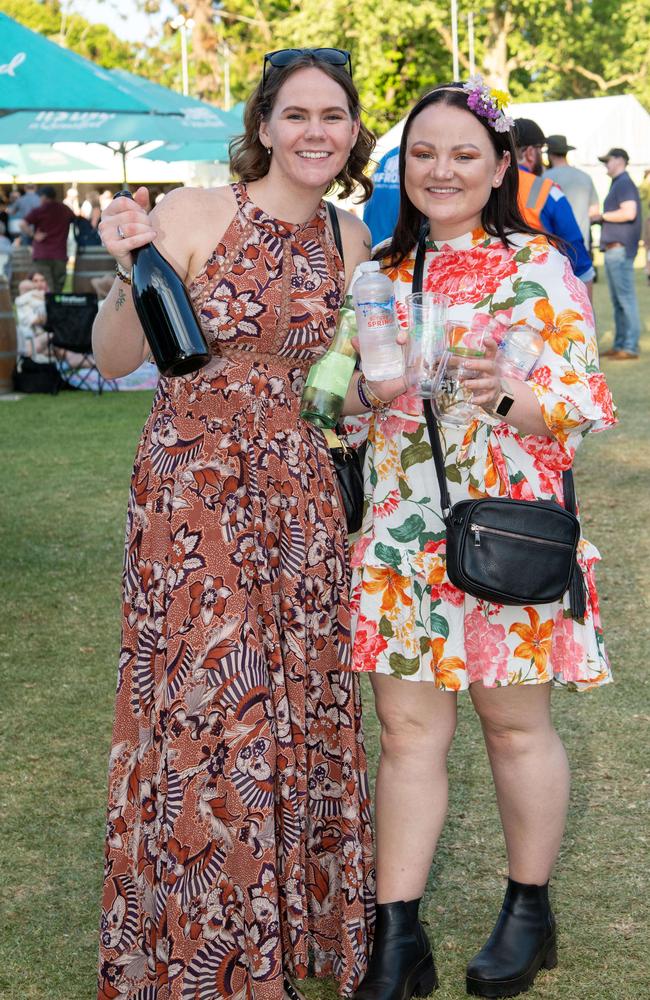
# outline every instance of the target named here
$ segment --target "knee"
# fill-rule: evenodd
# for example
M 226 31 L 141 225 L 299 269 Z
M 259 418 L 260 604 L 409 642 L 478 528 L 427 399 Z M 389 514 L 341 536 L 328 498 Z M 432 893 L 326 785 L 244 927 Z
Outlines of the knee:
M 554 732 L 551 726 L 541 721 L 537 724 L 530 724 L 524 725 L 508 720 L 501 720 L 497 718 L 482 717 L 481 723 L 486 744 L 489 752 L 503 757 L 512 758 L 524 755 L 538 749 L 541 741 L 546 741 Z
M 403 760 L 412 762 L 426 760 L 428 766 L 435 760 L 445 761 L 454 735 L 455 723 L 450 720 L 441 721 L 433 717 L 423 717 L 394 708 L 380 715 L 381 729 L 381 754 L 396 761 Z

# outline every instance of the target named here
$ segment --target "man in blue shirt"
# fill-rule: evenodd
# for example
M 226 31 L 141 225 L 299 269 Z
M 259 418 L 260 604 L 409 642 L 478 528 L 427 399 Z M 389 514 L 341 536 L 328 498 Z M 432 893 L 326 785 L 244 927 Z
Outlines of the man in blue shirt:
M 568 254 L 574 273 L 585 283 L 590 299 L 594 274 L 594 268 L 570 203 L 558 186 L 543 178 L 542 150 L 547 140 L 538 124 L 532 120 L 523 118 L 515 121 L 515 141 L 520 177 L 520 186 L 524 195 L 520 200 L 520 207 L 527 221 L 534 227 L 540 226 L 548 232 L 562 238 L 568 245 Z
M 400 197 L 399 192 L 399 148 L 395 148 L 384 155 L 380 160 L 372 178 L 374 186 L 373 194 L 364 207 L 363 220 L 371 231 L 373 247 L 392 236 L 398 218 Z
M 600 355 L 615 360 L 636 360 L 639 354 L 640 320 L 634 278 L 634 262 L 641 234 L 641 208 L 639 191 L 626 170 L 629 159 L 627 152 L 621 148 L 613 148 L 598 160 L 604 163 L 611 180 L 610 189 L 605 199 L 602 214 L 591 217 L 592 221 L 602 225 L 601 238 L 601 249 L 604 254 L 607 279 L 614 310 L 615 336 L 613 347 Z

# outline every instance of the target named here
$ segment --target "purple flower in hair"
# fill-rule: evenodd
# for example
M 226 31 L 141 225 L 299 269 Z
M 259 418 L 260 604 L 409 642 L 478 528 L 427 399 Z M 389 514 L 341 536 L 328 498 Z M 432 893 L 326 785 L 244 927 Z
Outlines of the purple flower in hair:
M 510 99 L 508 93 L 488 88 L 480 74 L 475 74 L 463 85 L 463 89 L 468 95 L 467 100 L 468 108 L 487 121 L 489 125 L 499 132 L 509 131 L 514 125 L 513 119 L 504 114 L 503 108 L 508 104 Z

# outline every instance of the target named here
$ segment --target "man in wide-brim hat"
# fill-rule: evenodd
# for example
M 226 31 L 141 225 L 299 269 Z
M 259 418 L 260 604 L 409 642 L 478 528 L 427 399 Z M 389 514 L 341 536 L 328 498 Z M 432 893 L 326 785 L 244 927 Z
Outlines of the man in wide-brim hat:
M 569 144 L 565 135 L 555 134 L 547 137 L 547 156 L 551 168 L 543 175 L 552 179 L 562 190 L 570 203 L 579 226 L 587 249 L 591 251 L 591 229 L 590 214 L 598 214 L 599 208 L 598 196 L 592 179 L 588 173 L 568 164 L 567 154 L 577 147 Z

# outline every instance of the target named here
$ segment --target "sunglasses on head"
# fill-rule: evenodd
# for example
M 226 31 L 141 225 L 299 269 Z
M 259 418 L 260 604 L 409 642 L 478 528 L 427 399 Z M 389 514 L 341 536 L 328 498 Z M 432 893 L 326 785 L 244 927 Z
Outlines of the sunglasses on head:
M 265 88 L 267 73 L 267 63 L 276 69 L 288 66 L 295 61 L 305 55 L 313 56 L 316 60 L 336 66 L 349 66 L 349 73 L 352 78 L 352 69 L 351 56 L 349 51 L 336 48 L 291 48 L 278 50 L 265 54 L 263 69 L 262 92 Z

